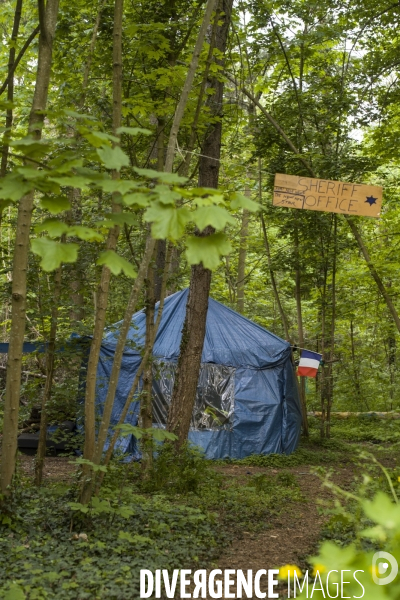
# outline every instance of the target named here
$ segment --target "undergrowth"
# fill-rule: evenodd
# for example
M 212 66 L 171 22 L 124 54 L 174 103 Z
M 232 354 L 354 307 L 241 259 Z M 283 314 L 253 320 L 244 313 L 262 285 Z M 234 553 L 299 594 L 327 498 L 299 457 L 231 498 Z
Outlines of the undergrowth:
M 205 513 L 196 508 L 173 502 L 160 495 L 149 497 L 134 494 L 130 489 L 122 489 L 115 495 L 106 490 L 106 495 L 94 502 L 87 514 L 72 511 L 78 504 L 69 502 L 64 490 L 59 485 L 38 490 L 25 488 L 13 500 L 0 528 L 0 597 L 6 598 L 10 584 L 21 594 L 14 599 L 40 600 L 50 598 L 60 600 L 113 599 L 118 600 L 139 597 L 139 569 L 144 568 L 153 570 L 157 568 L 174 569 L 207 563 L 215 559 L 220 545 L 224 543 L 224 534 L 219 527 L 213 514 Z

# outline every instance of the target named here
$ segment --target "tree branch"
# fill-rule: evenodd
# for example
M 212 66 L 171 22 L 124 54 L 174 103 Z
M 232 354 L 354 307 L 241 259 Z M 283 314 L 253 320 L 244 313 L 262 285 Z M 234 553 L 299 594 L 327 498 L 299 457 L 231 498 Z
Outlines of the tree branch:
M 2 95 L 7 87 L 9 81 L 13 75 L 19 63 L 30 45 L 39 32 L 40 30 L 40 26 L 37 26 L 32 32 L 25 42 L 20 51 L 16 59 L 15 60 L 12 68 L 7 76 L 6 80 L 5 80 L 0 88 L 0 95 Z

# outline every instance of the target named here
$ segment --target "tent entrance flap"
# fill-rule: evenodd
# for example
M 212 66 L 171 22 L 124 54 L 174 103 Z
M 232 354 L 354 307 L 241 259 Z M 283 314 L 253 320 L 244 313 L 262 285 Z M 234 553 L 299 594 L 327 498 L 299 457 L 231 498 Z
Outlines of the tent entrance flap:
M 202 364 L 201 366 L 195 402 L 191 423 L 191 428 L 197 430 L 232 430 L 234 407 L 235 368 L 216 364 Z M 158 360 L 153 363 L 153 419 L 159 425 L 166 425 L 168 413 L 171 400 L 177 364 L 167 361 Z

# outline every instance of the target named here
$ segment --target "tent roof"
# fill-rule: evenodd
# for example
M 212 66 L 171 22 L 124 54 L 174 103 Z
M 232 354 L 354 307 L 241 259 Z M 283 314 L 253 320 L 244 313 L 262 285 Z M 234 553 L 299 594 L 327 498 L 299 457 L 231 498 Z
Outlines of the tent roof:
M 253 322 L 209 297 L 205 339 L 202 356 L 202 363 L 214 363 L 237 367 L 244 366 L 256 368 L 262 368 L 275 366 L 286 361 L 290 355 L 290 344 Z M 154 356 L 176 361 L 179 355 L 182 328 L 185 318 L 188 288 L 166 298 L 163 313 L 154 348 Z M 134 315 L 132 319 L 132 326 L 129 332 L 126 353 L 138 354 L 143 346 L 145 338 L 145 315 L 143 309 Z M 103 346 L 110 347 L 116 346 L 120 322 L 107 329 L 103 342 Z

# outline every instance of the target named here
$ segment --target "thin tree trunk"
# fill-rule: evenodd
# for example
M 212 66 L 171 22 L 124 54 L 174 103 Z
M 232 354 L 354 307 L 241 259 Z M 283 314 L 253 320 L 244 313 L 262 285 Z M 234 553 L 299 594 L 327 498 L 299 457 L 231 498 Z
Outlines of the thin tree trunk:
M 6 78 L 0 88 L 0 96 L 3 94 L 8 85 L 11 78 L 12 78 L 19 63 L 32 42 L 38 34 L 40 30 L 39 24 L 32 32 L 28 37 L 18 54 L 13 63 L 11 70 L 9 70 Z
M 331 320 L 330 343 L 330 354 L 328 366 L 328 372 L 327 374 L 328 382 L 327 413 L 326 418 L 326 436 L 329 440 L 331 431 L 331 409 L 333 402 L 333 363 L 334 359 L 335 337 L 336 313 L 336 278 L 337 256 L 337 215 L 333 214 L 334 228 L 333 234 L 334 238 L 333 256 L 332 265 L 332 299 Z
M 180 351 L 168 419 L 167 429 L 177 435 L 176 446 L 178 450 L 187 439 L 196 393 L 206 326 L 209 293 L 211 281 L 211 272 L 201 264 L 192 266 L 190 285 L 185 320 L 182 332 Z M 203 146 L 199 163 L 199 187 L 218 188 L 222 131 L 222 124 L 221 120 L 224 82 L 219 79 L 215 79 L 210 83 L 214 93 L 209 98 L 209 103 L 214 116 L 219 117 L 208 132 Z M 216 31 L 216 47 L 224 57 L 227 42 L 232 10 L 232 0 L 222 0 L 220 5 L 221 11 L 221 18 Z M 210 226 L 198 235 L 209 235 L 214 231 Z
M 6 390 L 4 408 L 4 421 L 1 468 L 1 488 L 3 493 L 7 493 L 14 474 L 16 461 L 18 421 L 21 377 L 22 353 L 25 331 L 27 276 L 29 245 L 29 238 L 33 207 L 34 195 L 33 191 L 23 197 L 19 202 L 13 262 L 12 309 L 10 339 L 7 366 Z M 58 0 L 48 0 L 44 12 L 39 41 L 39 49 L 35 91 L 29 121 L 29 131 L 35 139 L 41 139 L 41 125 L 44 120 L 43 112 L 46 108 L 52 61 L 52 49 L 56 26 L 59 4 Z
M 103 462 L 106 466 L 110 462 L 116 443 L 120 435 L 118 427 L 123 424 L 140 382 L 140 378 L 145 370 L 151 357 L 158 330 L 161 322 L 166 294 L 166 289 L 169 273 L 172 254 L 172 247 L 170 244 L 167 250 L 167 257 L 163 275 L 161 295 L 158 308 L 156 321 L 152 330 L 152 338 L 147 346 L 144 353 L 141 363 L 137 371 L 130 390 L 127 396 L 124 407 L 122 411 L 114 434 L 110 442 L 106 453 Z M 96 481 L 96 495 L 99 490 L 104 477 L 104 472 L 99 472 Z
M 51 325 L 48 343 L 47 359 L 46 380 L 41 405 L 40 431 L 37 454 L 35 464 L 35 485 L 40 486 L 42 482 L 43 466 L 46 453 L 47 429 L 47 408 L 51 398 L 52 387 L 55 359 L 55 351 L 58 320 L 58 311 L 61 293 L 62 273 L 62 266 L 60 266 L 55 273 L 54 286 L 53 302 L 51 314 Z
M 87 370 L 85 401 L 85 429 L 84 458 L 92 462 L 95 452 L 95 397 L 97 368 L 102 340 L 106 319 L 106 313 L 111 276 L 110 270 L 105 264 L 102 268 L 100 283 L 97 294 L 97 303 L 93 336 L 90 351 Z M 118 136 L 117 131 L 121 124 L 122 106 L 122 34 L 123 0 L 115 0 L 114 9 L 113 50 L 113 132 L 114 136 Z M 107 250 L 116 250 L 120 227 L 116 226 L 110 229 L 106 246 Z M 119 198 L 113 195 L 112 212 L 117 213 L 121 212 L 121 205 L 115 201 Z M 113 178 L 117 179 L 120 175 L 113 171 Z
M 296 266 L 295 271 L 295 286 L 296 308 L 297 315 L 298 335 L 300 349 L 304 347 L 304 335 L 302 315 L 301 294 L 301 275 L 299 255 L 299 245 L 298 232 L 297 215 L 296 218 L 294 237 L 294 245 Z M 302 409 L 302 418 L 303 432 L 304 436 L 309 437 L 309 432 L 307 410 L 305 377 L 300 376 L 300 397 Z
M 98 436 L 94 461 L 99 465 L 104 449 L 104 445 L 106 441 L 117 387 L 122 360 L 127 338 L 131 325 L 131 321 L 137 305 L 138 300 L 156 245 L 156 240 L 148 236 L 145 252 L 127 304 L 123 321 L 119 330 L 118 341 L 115 350 L 113 364 L 108 386 L 104 408 Z
M 383 297 L 392 316 L 397 328 L 400 334 L 400 318 L 395 308 L 386 288 L 385 287 L 370 258 L 368 250 L 363 241 L 360 233 L 354 221 L 351 217 L 346 216 L 347 221 L 354 236 L 363 255 L 371 274 L 377 285 Z
M 285 337 L 288 342 L 291 342 L 291 340 L 287 318 L 285 313 L 281 302 L 273 268 L 271 258 L 270 249 L 264 216 L 261 211 L 261 220 L 263 232 L 265 248 L 266 249 L 268 266 L 269 270 L 271 283 L 274 295 L 278 308 L 285 333 Z
M 147 429 L 151 428 L 153 423 L 152 398 L 152 393 L 153 375 L 152 373 L 153 365 L 151 360 L 149 360 L 143 374 L 143 385 L 140 403 L 140 428 Z M 148 348 L 153 347 L 154 331 L 155 295 L 154 266 L 151 262 L 148 269 L 146 284 L 146 307 L 145 305 L 146 318 L 145 352 Z M 140 445 L 142 457 L 141 461 L 142 473 L 147 474 L 152 466 L 153 450 L 153 440 L 151 435 L 145 434 L 141 439 Z
M 169 136 L 164 166 L 160 164 L 161 155 L 164 159 L 164 140 L 163 127 L 164 123 L 162 123 L 162 129 L 158 136 L 158 170 L 172 173 L 176 144 L 179 130 L 198 65 L 207 30 L 210 23 L 213 11 L 217 0 L 207 0 L 203 21 L 200 28 L 186 78 L 178 104 L 175 111 L 174 117 Z M 161 288 L 161 274 L 164 269 L 165 262 L 166 244 L 166 240 L 159 240 L 156 262 L 156 300 L 158 300 L 159 291 Z M 197 127 L 197 121 L 200 111 L 200 104 L 203 92 L 201 88 L 194 121 Z M 190 160 L 184 160 L 182 174 L 186 175 L 189 168 Z M 208 63 L 206 66 L 206 73 L 208 73 Z M 194 131 L 192 127 L 192 136 Z
M 353 319 L 350 319 L 350 336 L 351 346 L 352 362 L 353 372 L 354 386 L 357 400 L 360 408 L 361 407 L 362 397 L 362 393 L 360 381 L 359 374 L 358 362 L 356 357 L 354 337 L 354 332 Z M 366 404 L 367 410 L 370 410 L 368 404 L 365 400 Z
M 166 240 L 158 240 L 157 244 L 154 279 L 155 295 L 155 302 L 159 301 L 161 297 L 161 293 L 163 274 L 165 266 L 166 254 Z M 158 119 L 157 158 L 157 171 L 164 171 L 164 120 Z
M 83 320 L 84 316 L 84 303 L 83 286 L 82 267 L 81 269 L 79 256 L 77 262 L 71 265 L 70 272 L 69 284 L 71 291 L 71 301 L 72 307 L 70 313 L 70 319 L 73 326 Z M 83 73 L 81 88 L 81 95 L 77 105 L 78 111 L 83 109 L 85 105 L 87 89 L 88 89 L 89 76 L 92 63 L 103 9 L 105 4 L 105 0 L 100 0 L 96 18 L 94 24 L 89 48 Z M 71 210 L 69 216 L 72 224 L 80 224 L 82 212 L 81 205 L 81 190 L 78 188 L 69 188 L 68 195 L 71 206 Z M 75 140 L 79 139 L 79 134 L 75 131 Z
M 16 45 L 21 17 L 23 0 L 17 0 L 14 16 L 14 20 L 11 38 L 11 45 L 9 53 L 8 70 L 8 75 L 7 79 L 8 83 L 7 96 L 7 100 L 10 105 L 7 109 L 6 114 L 6 118 L 5 131 L 3 135 L 3 143 L 0 172 L 0 177 L 4 177 L 6 173 L 7 169 L 8 152 L 9 148 L 7 138 L 9 137 L 13 121 L 13 113 L 12 104 L 14 97 L 14 78 L 13 76 L 15 59 Z M 0 212 L 0 219 L 1 217 L 1 211 Z
M 320 435 L 321 439 L 325 438 L 326 405 L 327 403 L 328 386 L 327 379 L 327 368 L 325 364 L 326 356 L 325 350 L 326 322 L 326 294 L 327 272 L 327 266 L 325 263 L 324 267 L 322 299 L 321 306 L 321 342 L 322 364 L 320 384 L 321 390 L 321 408 L 320 431 Z
M 249 211 L 243 208 L 240 233 L 239 244 L 238 269 L 237 282 L 237 311 L 244 314 L 245 281 L 245 273 L 247 250 L 247 242 L 249 222 Z M 250 197 L 250 189 L 247 185 L 245 191 L 245 196 Z
M 207 84 L 209 77 L 210 68 L 212 63 L 215 44 L 216 29 L 218 24 L 218 10 L 214 20 L 208 55 L 205 69 L 197 100 L 196 109 L 191 127 L 191 131 L 189 141 L 186 150 L 186 154 L 184 159 L 178 169 L 178 173 L 183 176 L 187 176 L 188 175 L 193 152 L 196 143 L 198 123 L 203 105 L 204 97 Z
M 213 11 L 217 0 L 207 0 L 205 12 L 195 45 L 191 61 L 183 88 L 178 105 L 175 112 L 173 121 L 170 132 L 164 171 L 166 172 L 172 172 L 175 149 L 180 124 L 184 114 L 185 109 L 195 76 L 207 29 L 210 23 Z

